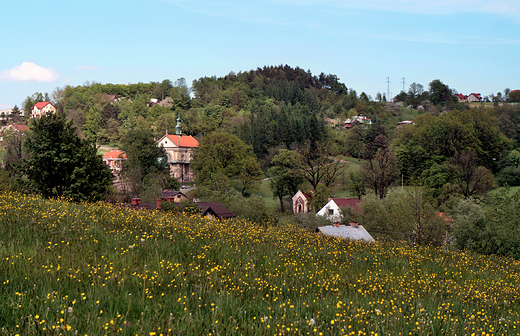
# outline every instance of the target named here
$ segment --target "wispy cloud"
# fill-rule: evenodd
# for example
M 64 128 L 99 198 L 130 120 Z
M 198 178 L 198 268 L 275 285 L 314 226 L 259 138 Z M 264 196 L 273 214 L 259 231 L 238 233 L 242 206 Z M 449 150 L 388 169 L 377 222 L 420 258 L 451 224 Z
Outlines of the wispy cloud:
M 389 11 L 401 13 L 443 15 L 447 15 L 465 13 L 474 13 L 497 14 L 512 17 L 520 14 L 520 2 L 516 0 L 496 0 L 492 1 L 486 0 L 439 0 L 435 1 L 427 0 L 366 0 L 362 1 L 354 0 L 263 0 L 262 2 L 274 5 L 284 5 L 322 7 L 329 7 L 340 9 L 353 9 L 370 10 Z
M 93 70 L 98 70 L 99 68 L 99 66 L 89 66 L 81 65 L 76 67 L 78 69 Z
M 19 66 L 17 66 L 11 69 L 7 69 L 0 72 L 0 80 L 9 81 L 29 81 L 48 82 L 52 82 L 57 80 L 59 76 L 53 69 L 49 68 L 44 68 L 33 63 L 29 62 L 24 62 Z
M 354 9 L 361 10 L 372 10 L 411 14 L 448 15 L 467 13 L 495 14 L 518 21 L 520 16 L 520 2 L 516 0 L 497 0 L 493 1 L 485 0 L 439 0 L 435 1 L 429 0 L 366 0 L 362 1 L 356 0 L 254 0 L 250 1 L 228 0 L 215 1 L 201 0 L 162 0 L 187 10 L 211 16 L 224 17 L 233 17 L 237 19 L 260 22 L 273 20 L 277 20 L 279 24 L 290 24 L 283 19 L 288 5 L 297 8 L 307 8 L 313 11 L 345 11 Z

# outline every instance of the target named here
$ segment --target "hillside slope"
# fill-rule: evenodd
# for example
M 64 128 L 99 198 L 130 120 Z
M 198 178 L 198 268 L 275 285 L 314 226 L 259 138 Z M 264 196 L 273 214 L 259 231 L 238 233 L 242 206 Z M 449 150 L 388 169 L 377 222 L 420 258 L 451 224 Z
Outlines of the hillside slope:
M 354 334 L 402 334 L 426 335 L 487 333 L 492 334 L 517 334 L 520 327 L 520 262 L 471 254 L 380 243 L 370 244 L 326 238 L 289 226 L 254 225 L 241 221 L 219 222 L 192 216 L 175 217 L 163 213 L 135 211 L 102 204 L 74 204 L 61 200 L 48 200 L 16 194 L 0 195 L 0 315 L 1 335 L 64 334 L 99 335 L 103 334 L 144 335 L 202 335 L 321 334 L 331 335 Z

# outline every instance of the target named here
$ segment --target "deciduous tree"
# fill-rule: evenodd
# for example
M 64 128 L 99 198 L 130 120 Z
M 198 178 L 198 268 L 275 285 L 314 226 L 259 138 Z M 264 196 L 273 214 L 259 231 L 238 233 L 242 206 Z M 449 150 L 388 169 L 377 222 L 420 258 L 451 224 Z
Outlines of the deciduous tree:
M 362 166 L 363 181 L 364 181 L 366 187 L 373 190 L 375 194 L 381 198 L 384 198 L 388 190 L 399 176 L 399 168 L 397 159 L 394 153 L 389 146 L 387 138 L 383 135 L 379 135 L 375 141 L 378 145 L 378 148 L 374 157 L 369 159 Z
M 466 151 L 451 158 L 445 169 L 450 175 L 453 182 L 459 186 L 464 196 L 468 197 L 476 195 L 480 195 L 492 189 L 495 186 L 493 174 L 486 168 L 478 164 L 479 161 L 477 156 L 471 152 Z
M 269 175 L 271 176 L 271 187 L 274 197 L 279 197 L 281 213 L 285 211 L 283 200 L 284 196 L 292 196 L 297 192 L 300 185 L 304 180 L 298 165 L 298 156 L 296 152 L 284 149 L 281 149 L 278 155 L 275 156 L 271 162 L 272 166 L 269 171 Z
M 323 141 L 312 143 L 308 141 L 299 148 L 298 152 L 299 158 L 297 162 L 303 176 L 312 186 L 315 191 L 319 183 L 323 183 L 327 187 L 331 185 L 335 180 L 346 168 L 346 164 L 340 160 L 335 158 L 338 153 L 329 142 Z

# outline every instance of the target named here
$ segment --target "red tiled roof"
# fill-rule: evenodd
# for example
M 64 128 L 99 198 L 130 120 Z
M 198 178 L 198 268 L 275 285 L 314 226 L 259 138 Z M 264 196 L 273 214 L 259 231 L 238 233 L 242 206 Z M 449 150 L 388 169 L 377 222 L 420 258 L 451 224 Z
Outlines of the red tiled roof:
M 339 208 L 340 207 L 344 207 L 349 206 L 353 208 L 355 208 L 361 204 L 361 201 L 357 198 L 333 198 L 333 200 Z
M 181 147 L 198 147 L 198 142 L 194 137 L 190 136 L 166 135 L 167 138 L 175 144 Z
M 29 130 L 29 127 L 25 125 L 15 124 L 13 124 L 13 127 L 19 131 L 24 131 Z
M 35 104 L 31 109 L 37 108 L 40 109 L 44 107 L 49 104 L 53 105 L 49 102 L 39 102 Z
M 103 159 L 122 159 L 126 160 L 127 159 L 126 155 L 123 151 L 116 149 L 115 149 L 108 152 L 103 155 Z

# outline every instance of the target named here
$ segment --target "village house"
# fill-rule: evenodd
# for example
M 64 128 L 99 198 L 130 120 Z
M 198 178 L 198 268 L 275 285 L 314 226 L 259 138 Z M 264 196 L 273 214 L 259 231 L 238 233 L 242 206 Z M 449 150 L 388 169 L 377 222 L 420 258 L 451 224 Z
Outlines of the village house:
M 179 203 L 184 200 L 188 200 L 188 197 L 183 193 L 179 191 L 167 190 L 163 190 L 162 193 L 162 198 L 169 202 L 178 203 Z
M 6 133 L 11 132 L 19 133 L 21 132 L 28 131 L 29 129 L 29 127 L 25 125 L 13 124 L 5 126 L 1 128 L 0 129 L 0 141 L 3 141 L 3 138 Z
M 8 120 L 13 118 L 14 117 L 13 113 L 13 109 L 11 108 L 12 109 L 1 110 L 0 113 L 0 120 Z M 25 109 L 20 109 L 19 108 L 17 117 L 23 116 L 25 111 L 23 110 Z
M 52 103 L 48 102 L 38 102 L 40 103 L 36 103 L 31 109 L 30 119 L 38 118 L 42 118 L 41 117 L 50 113 L 56 113 L 56 108 Z
M 397 127 L 400 128 L 406 125 L 414 125 L 413 120 L 404 120 L 406 121 L 402 121 L 397 123 Z
M 166 153 L 169 165 L 170 165 L 170 175 L 178 180 L 182 183 L 189 182 L 194 180 L 194 173 L 190 166 L 190 163 L 193 158 L 194 150 L 198 147 L 199 143 L 194 137 L 190 136 L 182 135 L 180 117 L 177 120 L 176 131 L 176 135 L 169 135 L 167 132 L 158 142 L 158 146 L 163 147 Z
M 112 149 L 112 150 L 104 154 L 103 153 L 102 160 L 103 158 L 103 163 L 107 164 L 110 169 L 113 173 L 120 173 L 122 170 L 122 162 L 127 159 L 126 155 L 123 151 L 116 149 Z
M 372 124 L 372 120 L 363 115 L 359 115 L 348 119 L 344 122 L 344 125 L 345 129 L 349 129 L 353 127 L 356 123 L 368 125 L 370 125 Z
M 342 219 L 343 215 L 342 214 L 341 208 L 350 207 L 359 212 L 361 208 L 361 201 L 357 198 L 352 198 L 349 197 L 345 198 L 330 198 L 327 204 L 315 214 L 318 216 L 322 216 L 334 223 L 339 223 Z
M 469 102 L 478 102 L 482 101 L 482 98 L 480 93 L 470 93 L 472 94 L 468 95 L 466 101 Z
M 458 102 L 463 102 L 461 103 L 467 102 L 467 99 L 468 97 L 460 93 L 458 94 L 456 94 L 456 96 L 458 100 Z
M 301 190 L 297 190 L 299 191 L 292 197 L 293 209 L 293 213 L 308 213 L 312 210 L 310 204 L 310 203 L 312 199 L 313 192 L 302 192 Z

